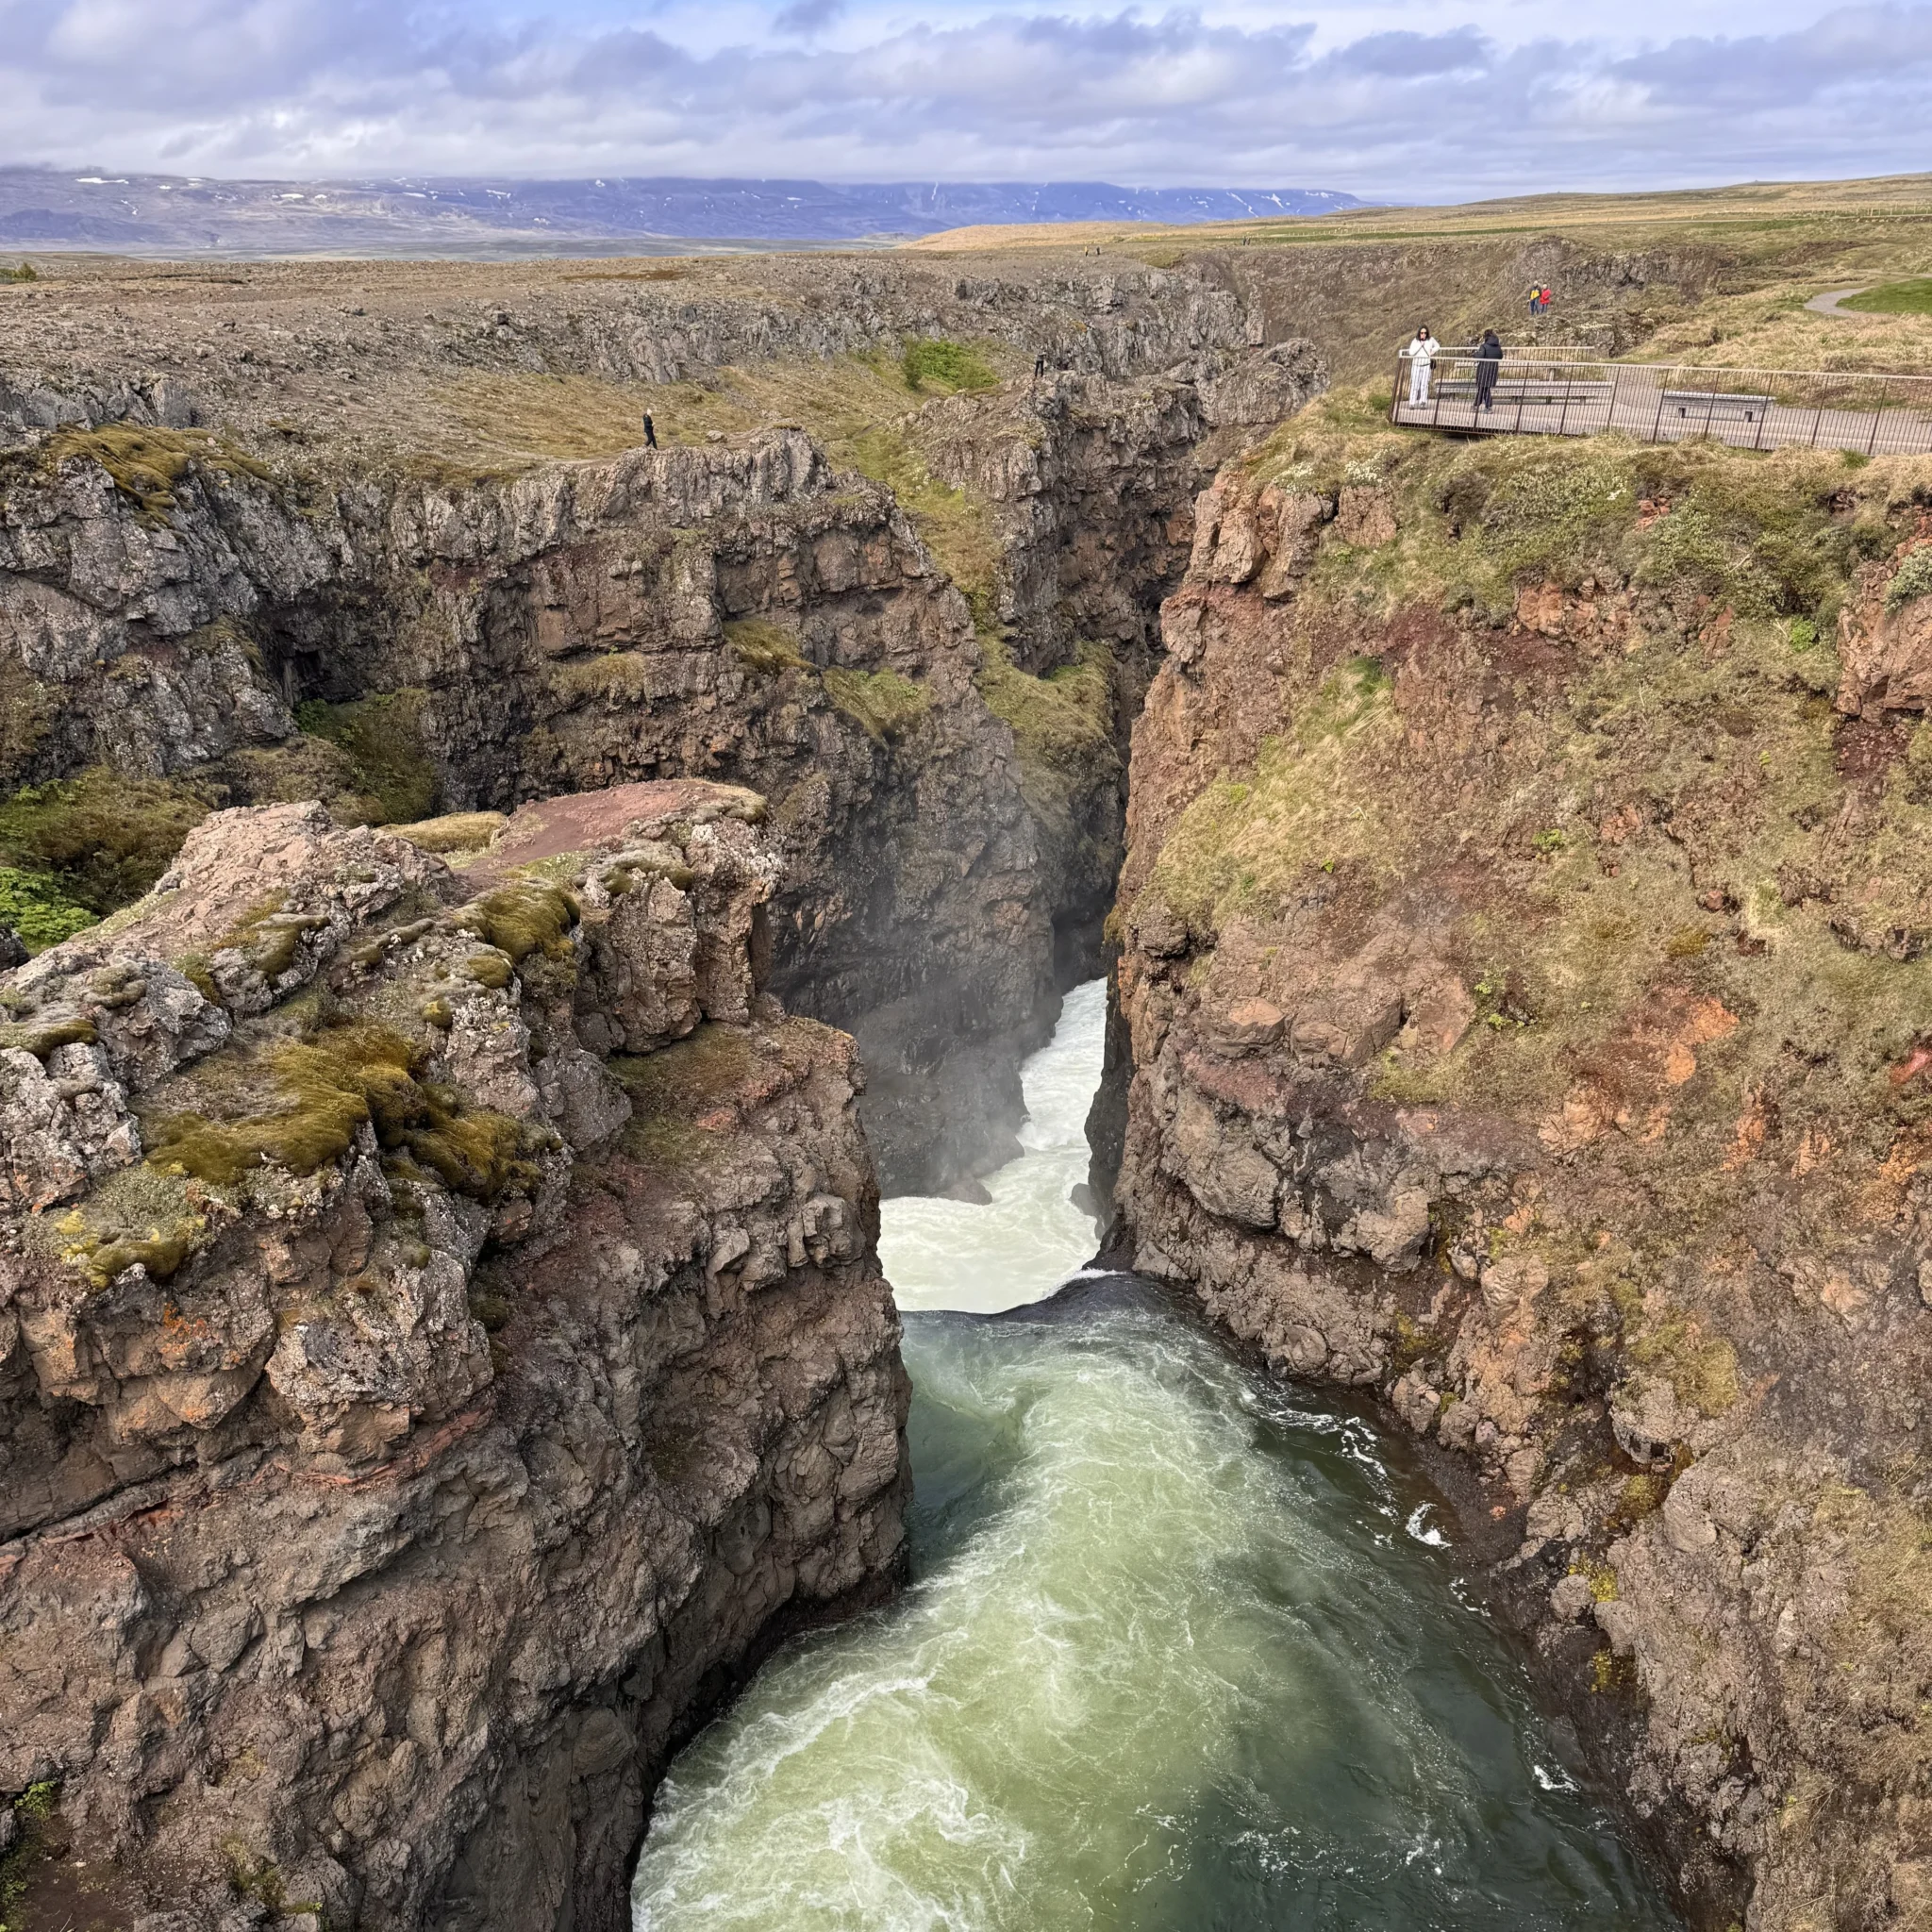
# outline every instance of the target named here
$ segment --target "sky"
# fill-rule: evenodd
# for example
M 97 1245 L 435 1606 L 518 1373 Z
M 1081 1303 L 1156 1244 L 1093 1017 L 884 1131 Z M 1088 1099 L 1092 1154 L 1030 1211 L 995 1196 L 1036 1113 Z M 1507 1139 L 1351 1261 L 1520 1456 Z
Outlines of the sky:
M 1932 3 L 1821 7 L 1816 0 L 1626 0 L 1592 9 L 1551 0 L 1377 0 L 1309 6 L 1220 0 L 1183 9 L 991 0 L 511 0 L 419 8 L 400 0 L 0 0 L 0 162 L 225 175 L 359 177 L 394 174 L 784 175 L 832 180 L 1106 180 L 1131 185 L 1331 188 L 1376 200 L 1450 202 L 1485 194 L 1870 175 L 1932 170 Z

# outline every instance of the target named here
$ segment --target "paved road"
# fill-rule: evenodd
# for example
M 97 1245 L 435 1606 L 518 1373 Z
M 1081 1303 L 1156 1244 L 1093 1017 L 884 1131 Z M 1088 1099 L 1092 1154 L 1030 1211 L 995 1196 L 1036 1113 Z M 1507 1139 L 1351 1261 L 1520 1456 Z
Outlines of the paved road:
M 1822 293 L 1808 300 L 1805 306 L 1807 310 L 1826 315 L 1839 315 L 1844 313 L 1840 305 L 1847 299 L 1866 291 L 1865 288 L 1860 287 Z

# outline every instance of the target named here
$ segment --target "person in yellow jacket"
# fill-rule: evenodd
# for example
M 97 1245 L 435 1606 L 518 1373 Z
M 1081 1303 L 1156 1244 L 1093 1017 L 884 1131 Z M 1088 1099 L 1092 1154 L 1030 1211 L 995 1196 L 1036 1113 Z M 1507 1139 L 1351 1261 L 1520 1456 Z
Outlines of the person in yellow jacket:
M 1409 390 L 1408 402 L 1411 407 L 1425 405 L 1427 401 L 1431 368 L 1435 358 L 1441 352 L 1441 345 L 1433 336 L 1427 325 L 1424 323 L 1399 354 L 1409 363 Z

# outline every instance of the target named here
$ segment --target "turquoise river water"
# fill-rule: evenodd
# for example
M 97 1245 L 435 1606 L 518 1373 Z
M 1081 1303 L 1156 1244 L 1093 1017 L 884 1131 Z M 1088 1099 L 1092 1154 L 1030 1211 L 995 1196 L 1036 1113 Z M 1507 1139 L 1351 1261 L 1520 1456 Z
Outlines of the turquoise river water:
M 1102 988 L 1074 992 L 1053 1042 L 1027 1065 L 1026 1154 L 989 1182 L 992 1205 L 889 1201 L 880 1255 L 905 1312 L 915 1482 L 911 1588 L 890 1607 L 791 1643 L 677 1760 L 662 1787 L 633 1883 L 634 1932 L 1661 1932 L 1678 1923 L 1566 1765 L 1509 1648 L 1462 1587 L 1454 1545 L 1425 1488 L 1371 1424 L 1241 1364 L 1145 1283 L 1087 1277 L 1049 1303 L 1093 1246 L 1093 1225 L 1066 1197 L 1085 1170 L 1084 1113 L 1099 1075 Z

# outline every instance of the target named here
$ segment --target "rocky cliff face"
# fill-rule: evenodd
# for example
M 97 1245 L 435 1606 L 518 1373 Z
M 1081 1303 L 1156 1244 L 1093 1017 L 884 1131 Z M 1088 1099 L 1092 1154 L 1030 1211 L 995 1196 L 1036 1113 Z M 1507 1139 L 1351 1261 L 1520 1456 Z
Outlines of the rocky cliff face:
M 763 992 L 777 857 L 752 793 L 684 781 L 636 785 L 395 834 L 338 827 L 312 803 L 209 817 L 149 898 L 1 981 L 0 1221 L 0 1789 L 23 1793 L 1 1848 L 22 1917 L 178 1932 L 213 1925 L 619 1926 L 648 1787 L 675 1740 L 783 1630 L 884 1593 L 901 1564 L 906 1389 L 891 1297 L 874 1260 L 877 1186 L 857 1117 L 853 1043 Z
M 1168 653 L 1136 732 L 1117 1002 L 1127 1046 L 1116 1248 L 1137 1267 L 1181 1281 L 1286 1371 L 1379 1389 L 1465 1501 L 1466 1544 L 1670 1859 L 1696 1924 L 1774 1932 L 1932 1924 L 1932 1655 L 1924 1385 L 1932 1361 L 1932 724 L 1924 720 L 1932 470 L 1692 450 L 1474 446 L 1386 433 L 1340 407 L 1317 409 L 1223 473 L 1200 506 L 1189 577 L 1164 613 Z
M 54 327 L 14 386 L 20 446 L 0 477 L 0 754 L 15 785 L 101 766 L 239 803 L 322 794 L 368 817 L 512 805 L 562 791 L 678 774 L 753 784 L 772 800 L 783 881 L 772 908 L 776 987 L 794 1008 L 856 1028 L 877 1075 L 868 1116 L 889 1186 L 932 1191 L 1006 1157 L 1018 1109 L 1017 1058 L 1051 1021 L 1055 992 L 1089 958 L 1120 858 L 1124 732 L 1156 656 L 1156 610 L 1184 561 L 1198 446 L 1287 413 L 1321 385 L 1320 367 L 1293 346 L 1248 353 L 1245 320 L 1227 295 L 1160 274 L 964 283 L 908 269 L 863 278 L 831 265 L 792 303 L 741 287 L 575 295 L 450 337 L 364 318 L 381 356 L 348 370 L 383 388 L 403 424 L 457 365 L 508 382 L 682 376 L 721 358 L 826 355 L 969 322 L 1075 367 L 923 405 L 901 387 L 898 424 L 841 435 L 890 484 L 828 460 L 824 430 L 749 426 L 774 413 L 758 383 L 708 431 L 655 390 L 667 446 L 637 450 L 637 419 L 599 423 L 621 452 L 597 460 L 511 460 L 504 470 L 416 458 L 341 416 L 342 389 L 291 364 L 283 403 L 315 423 L 260 422 L 262 365 L 218 309 L 175 314 L 181 355 L 200 330 L 193 400 L 176 377 L 135 377 L 97 346 L 84 368 Z M 313 308 L 290 298 L 234 328 L 322 353 Z M 823 372 L 789 377 L 836 430 Z M 491 391 L 539 412 L 571 404 L 541 390 Z M 885 379 L 854 364 L 871 408 Z

